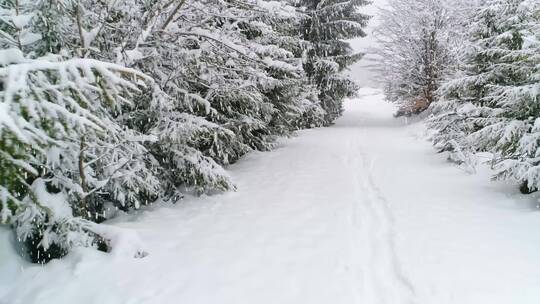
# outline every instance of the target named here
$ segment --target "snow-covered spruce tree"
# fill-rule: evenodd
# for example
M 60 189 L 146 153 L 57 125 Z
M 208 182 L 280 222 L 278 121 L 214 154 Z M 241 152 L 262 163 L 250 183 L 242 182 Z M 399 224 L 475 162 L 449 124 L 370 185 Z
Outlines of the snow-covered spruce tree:
M 487 151 L 493 153 L 493 164 L 497 172 L 496 179 L 508 179 L 520 182 L 522 192 L 528 193 L 540 189 L 540 162 L 539 157 L 540 131 L 540 102 L 540 5 L 537 1 L 517 0 L 507 0 L 500 4 L 502 17 L 496 26 L 501 33 L 494 35 L 488 48 L 482 53 L 493 57 L 493 61 L 489 69 L 489 73 L 493 78 L 486 87 L 486 94 L 480 103 L 493 109 L 487 118 L 478 120 L 482 128 L 470 135 L 470 139 L 477 151 Z
M 456 57 L 454 46 L 460 36 L 459 31 L 457 11 L 448 1 L 436 0 L 389 0 L 387 8 L 381 10 L 381 23 L 376 30 L 380 46 L 378 50 L 378 64 L 385 87 L 386 98 L 390 101 L 395 102 L 401 107 L 395 116 L 417 114 L 427 109 L 436 98 L 436 92 L 444 78 L 452 70 Z
M 205 121 L 200 119 L 190 119 L 192 136 L 176 137 L 189 140 L 187 147 L 203 152 L 202 156 L 209 157 L 220 164 L 230 164 L 252 149 L 265 150 L 270 148 L 275 136 L 309 124 L 298 121 L 312 120 L 311 125 L 317 125 L 321 112 L 316 99 L 312 99 L 311 86 L 304 85 L 299 57 L 301 52 L 294 53 L 289 49 L 301 49 L 299 39 L 291 35 L 284 21 L 293 24 L 297 18 L 293 9 L 275 1 L 239 1 L 231 2 L 199 1 L 179 2 L 180 9 L 173 5 L 155 22 L 146 43 L 128 47 L 124 55 L 138 54 L 140 58 L 125 58 L 126 62 L 131 63 L 160 81 L 165 91 L 177 102 L 172 114 L 178 117 L 178 111 L 183 112 L 182 119 L 190 115 L 194 118 L 201 117 L 207 120 L 197 132 L 194 123 Z M 213 185 L 200 180 L 198 186 Z M 205 10 L 210 14 L 200 14 Z M 152 56 L 157 52 L 160 56 Z
M 474 45 L 469 55 L 464 76 L 449 82 L 444 86 L 446 100 L 442 102 L 440 108 L 448 110 L 434 119 L 433 124 L 438 131 L 435 138 L 437 146 L 453 152 L 457 150 L 467 151 L 471 154 L 478 152 L 490 152 L 493 156 L 493 165 L 498 170 L 497 178 L 515 180 L 522 183 L 521 191 L 526 192 L 537 189 L 539 185 L 538 164 L 538 125 L 536 121 L 540 114 L 538 103 L 540 51 L 539 37 L 540 5 L 534 1 L 514 0 L 487 1 L 475 22 L 471 35 Z
M 521 183 L 521 191 L 527 193 L 540 189 L 539 128 L 540 106 L 538 102 L 540 95 L 540 4 L 534 1 L 503 1 L 500 10 L 501 18 L 499 23 L 495 25 L 500 32 L 492 36 L 485 51 L 480 53 L 492 56 L 492 62 L 488 70 L 490 77 L 480 104 L 492 110 L 486 111 L 488 115 L 475 119 L 481 128 L 469 136 L 471 143 L 476 151 L 487 151 L 493 153 L 493 163 L 497 173 L 496 178 L 514 180 Z
M 97 56 L 138 69 L 152 77 L 161 90 L 158 95 L 145 94 L 135 98 L 135 108 L 121 118 L 123 123 L 146 135 L 156 137 L 156 141 L 147 141 L 146 146 L 155 161 L 159 164 L 158 168 L 161 179 L 161 194 L 168 198 L 181 196 L 180 188 L 198 193 L 215 190 L 229 190 L 234 187 L 228 175 L 215 159 L 243 153 L 246 149 L 234 141 L 235 134 L 219 125 L 208 121 L 205 116 L 217 113 L 206 98 L 198 91 L 205 86 L 198 74 L 201 51 L 193 48 L 193 42 L 198 41 L 199 37 L 177 21 L 189 23 L 186 19 L 193 18 L 203 18 L 204 6 L 193 7 L 189 1 L 172 2 L 168 1 L 130 1 L 117 1 L 112 7 L 98 1 L 89 3 L 84 8 L 87 15 L 94 16 L 94 20 L 105 20 L 106 26 L 100 26 L 98 22 L 90 20 L 85 25 L 89 32 L 97 32 L 93 39 L 93 46 L 100 52 L 91 52 L 92 56 Z M 203 5 L 202 1 L 194 4 Z M 199 21 L 193 21 L 192 26 Z
M 221 39 L 221 44 L 235 49 L 231 56 L 230 50 L 223 52 L 223 46 L 219 49 L 208 48 L 213 52 L 211 60 L 220 60 L 207 68 L 211 77 L 215 79 L 211 84 L 210 104 L 219 112 L 218 119 L 209 118 L 233 131 L 249 149 L 266 150 L 271 148 L 276 135 L 283 135 L 304 126 L 316 126 L 321 124 L 321 112 L 319 103 L 313 94 L 313 86 L 306 84 L 301 62 L 301 49 L 307 44 L 296 36 L 294 25 L 299 24 L 300 20 L 294 8 L 278 1 L 236 1 L 218 9 L 214 15 L 220 17 L 207 29 Z M 216 76 L 229 74 L 226 78 Z M 219 89 L 215 86 L 223 82 Z
M 256 30 L 262 27 L 270 27 L 256 19 L 263 13 L 260 8 L 254 6 L 248 1 L 233 1 L 235 2 L 205 3 L 205 9 L 211 12 L 212 17 L 204 17 L 204 22 L 197 21 L 204 16 L 197 16 L 190 22 L 200 24 L 199 28 L 190 29 L 192 34 L 185 42 L 195 43 L 196 39 L 202 42 L 197 46 L 202 54 L 194 63 L 199 67 L 196 75 L 206 87 L 200 88 L 198 93 L 207 99 L 211 107 L 215 112 L 205 118 L 235 133 L 234 141 L 231 146 L 237 145 L 242 150 L 235 154 L 214 155 L 218 162 L 226 164 L 236 161 L 242 155 L 252 149 L 267 150 L 271 148 L 274 137 L 268 128 L 269 123 L 275 110 L 271 102 L 265 95 L 263 90 L 275 85 L 277 81 L 268 75 L 265 67 L 275 64 L 270 56 L 262 56 L 263 46 L 250 41 Z
M 319 97 L 322 107 L 326 111 L 325 118 L 325 124 L 329 124 L 342 113 L 342 103 L 344 98 L 352 96 L 357 92 L 358 87 L 353 81 L 341 72 L 356 61 L 360 60 L 363 54 L 354 53 L 350 45 L 346 40 L 365 36 L 364 28 L 370 17 L 360 12 L 360 8 L 371 2 L 366 0 L 299 0 L 298 2 L 305 14 L 303 23 L 300 32 L 304 40 L 310 42 L 310 46 L 306 49 L 304 68 L 312 83 L 316 85 L 319 90 Z
M 38 243 L 28 245 L 34 261 L 44 261 L 76 245 L 89 245 L 97 240 L 88 221 L 97 221 L 103 212 L 103 201 L 140 205 L 140 194 L 153 195 L 157 189 L 157 178 L 146 167 L 145 150 L 135 132 L 131 132 L 116 124 L 110 111 L 129 96 L 129 91 L 138 90 L 138 84 L 132 81 L 143 74 L 114 65 L 88 59 L 77 59 L 47 58 L 27 59 L 16 49 L 2 50 L 2 55 L 11 60 L 0 69 L 0 76 L 4 89 L 2 96 L 1 162 L 2 166 L 2 222 L 14 225 L 19 239 Z
M 317 95 L 318 91 L 315 85 L 310 83 L 302 66 L 304 51 L 311 44 L 298 36 L 298 28 L 301 28 L 303 19 L 296 13 L 295 7 L 282 2 L 272 1 L 262 2 L 258 2 L 260 12 L 253 21 L 247 24 L 248 36 L 254 50 L 267 64 L 265 71 L 274 81 L 261 88 L 265 95 L 273 105 L 275 110 L 269 127 L 270 133 L 280 135 L 289 135 L 292 131 L 304 128 L 315 127 L 324 125 L 324 111 Z
M 437 131 L 433 137 L 434 147 L 440 152 L 449 152 L 449 159 L 463 166 L 466 171 L 475 172 L 476 163 L 475 150 L 468 135 L 481 128 L 476 119 L 480 117 L 487 117 L 491 115 L 492 109 L 484 106 L 482 100 L 485 94 L 485 88 L 489 81 L 489 69 L 494 59 L 490 56 L 482 53 L 485 41 L 497 32 L 495 25 L 500 7 L 491 1 L 486 1 L 478 5 L 475 14 L 469 15 L 469 20 L 463 23 L 467 25 L 466 30 L 466 34 L 462 42 L 463 55 L 457 58 L 459 65 L 442 85 L 439 90 L 439 101 L 433 105 L 432 110 L 435 116 L 427 122 L 431 128 Z
M 139 72 L 113 64 L 91 59 L 73 58 L 69 49 L 60 50 L 55 47 L 62 44 L 45 24 L 77 29 L 75 18 L 68 18 L 71 2 L 56 2 L 63 10 L 57 11 L 55 6 L 44 6 L 43 2 L 15 1 L 3 3 L 0 74 L 0 113 L 0 163 L 3 169 L 0 175 L 0 203 L 1 222 L 13 226 L 19 239 L 25 243 L 31 259 L 36 262 L 45 262 L 52 258 L 64 255 L 73 246 L 105 245 L 106 241 L 99 236 L 93 223 L 101 219 L 105 203 L 139 206 L 146 201 L 144 197 L 154 196 L 158 188 L 158 181 L 151 170 L 142 141 L 152 140 L 119 124 L 116 118 L 130 103 L 130 99 L 140 91 L 142 85 L 152 83 L 151 79 Z M 58 51 L 57 55 L 44 55 L 50 51 Z

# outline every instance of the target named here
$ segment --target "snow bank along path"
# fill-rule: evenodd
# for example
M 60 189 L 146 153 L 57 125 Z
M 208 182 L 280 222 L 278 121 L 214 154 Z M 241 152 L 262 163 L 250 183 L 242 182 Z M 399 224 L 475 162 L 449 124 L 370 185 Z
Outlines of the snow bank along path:
M 269 303 L 374 304 L 514 303 L 519 304 L 540 304 L 540 216 L 534 205 L 505 185 L 489 181 L 485 172 L 472 176 L 447 163 L 442 155 L 436 155 L 421 135 L 423 128 L 421 124 L 410 124 L 392 118 L 393 107 L 383 102 L 379 91 L 364 89 L 360 99 L 347 102 L 345 115 L 331 128 L 304 131 L 272 152 L 252 154 L 230 169 L 239 189 L 236 193 L 187 200 L 180 204 L 122 217 L 113 225 L 136 230 L 146 245 L 150 255 L 142 259 L 116 257 L 87 249 L 78 250 L 62 260 L 52 262 L 44 267 L 14 262 L 14 254 L 6 247 L 7 233 L 2 231 L 0 258 L 0 304 L 64 303 L 129 304 Z

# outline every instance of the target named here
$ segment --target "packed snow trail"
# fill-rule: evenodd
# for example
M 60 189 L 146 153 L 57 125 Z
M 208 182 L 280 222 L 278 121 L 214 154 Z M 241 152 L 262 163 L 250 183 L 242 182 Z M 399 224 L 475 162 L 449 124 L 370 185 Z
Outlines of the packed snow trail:
M 136 230 L 146 245 L 148 256 L 138 259 L 116 256 L 87 249 L 77 250 L 65 258 L 42 267 L 14 261 L 17 257 L 6 245 L 9 237 L 6 230 L 1 231 L 0 270 L 0 304 L 56 303 L 143 304 L 218 304 L 268 303 L 291 304 L 425 304 L 540 303 L 540 215 L 532 204 L 506 185 L 489 181 L 486 171 L 472 177 L 446 162 L 443 156 L 437 155 L 423 137 L 421 123 L 408 124 L 392 117 L 393 107 L 383 102 L 379 91 L 365 89 L 358 100 L 348 101 L 346 113 L 333 127 L 300 132 L 298 137 L 285 141 L 275 151 L 250 155 L 230 169 L 238 187 L 238 192 L 195 199 L 191 198 L 173 206 L 162 206 L 119 218 L 113 225 Z

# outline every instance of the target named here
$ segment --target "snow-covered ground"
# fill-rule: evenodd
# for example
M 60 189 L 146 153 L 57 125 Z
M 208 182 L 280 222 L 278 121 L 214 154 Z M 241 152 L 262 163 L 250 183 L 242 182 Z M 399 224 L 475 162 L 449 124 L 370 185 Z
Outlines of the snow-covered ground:
M 163 206 L 120 218 L 113 225 L 137 231 L 150 254 L 140 260 L 83 249 L 74 252 L 64 259 L 41 266 L 29 265 L 17 259 L 8 243 L 9 235 L 4 229 L 0 234 L 0 304 L 92 303 L 101 304 L 177 304 L 305 303 L 338 304 L 429 304 L 540 303 L 540 216 L 530 198 L 521 197 L 511 186 L 489 181 L 486 169 L 475 175 L 468 175 L 445 161 L 444 156 L 435 154 L 429 143 L 423 139 L 423 127 L 420 123 L 410 124 L 392 117 L 393 107 L 381 101 L 380 91 L 364 89 L 360 98 L 349 102 L 344 116 L 331 128 L 303 131 L 295 138 L 284 141 L 280 148 L 268 153 L 253 153 L 230 169 L 238 187 L 238 192 L 196 199 L 192 198 L 173 206 Z

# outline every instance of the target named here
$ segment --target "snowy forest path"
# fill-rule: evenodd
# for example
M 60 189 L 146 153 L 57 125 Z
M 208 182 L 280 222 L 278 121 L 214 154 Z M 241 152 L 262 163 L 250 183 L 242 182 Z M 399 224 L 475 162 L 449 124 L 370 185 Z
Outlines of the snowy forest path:
M 137 231 L 149 254 L 141 260 L 107 254 L 90 249 L 79 249 L 61 260 L 42 266 L 24 264 L 7 272 L 0 261 L 0 272 L 9 273 L 9 285 L 0 286 L 0 304 L 74 303 L 87 304 L 301 304 L 458 304 L 501 303 L 537 304 L 540 297 L 540 236 L 530 231 L 540 231 L 539 215 L 501 184 L 490 182 L 487 175 L 469 176 L 446 162 L 424 139 L 422 123 L 410 123 L 392 118 L 394 107 L 384 102 L 380 90 L 362 89 L 358 100 L 347 101 L 345 114 L 332 127 L 301 131 L 297 137 L 285 140 L 275 151 L 252 153 L 229 169 L 239 191 L 225 194 L 186 199 L 176 205 L 158 206 L 116 219 L 110 224 Z

